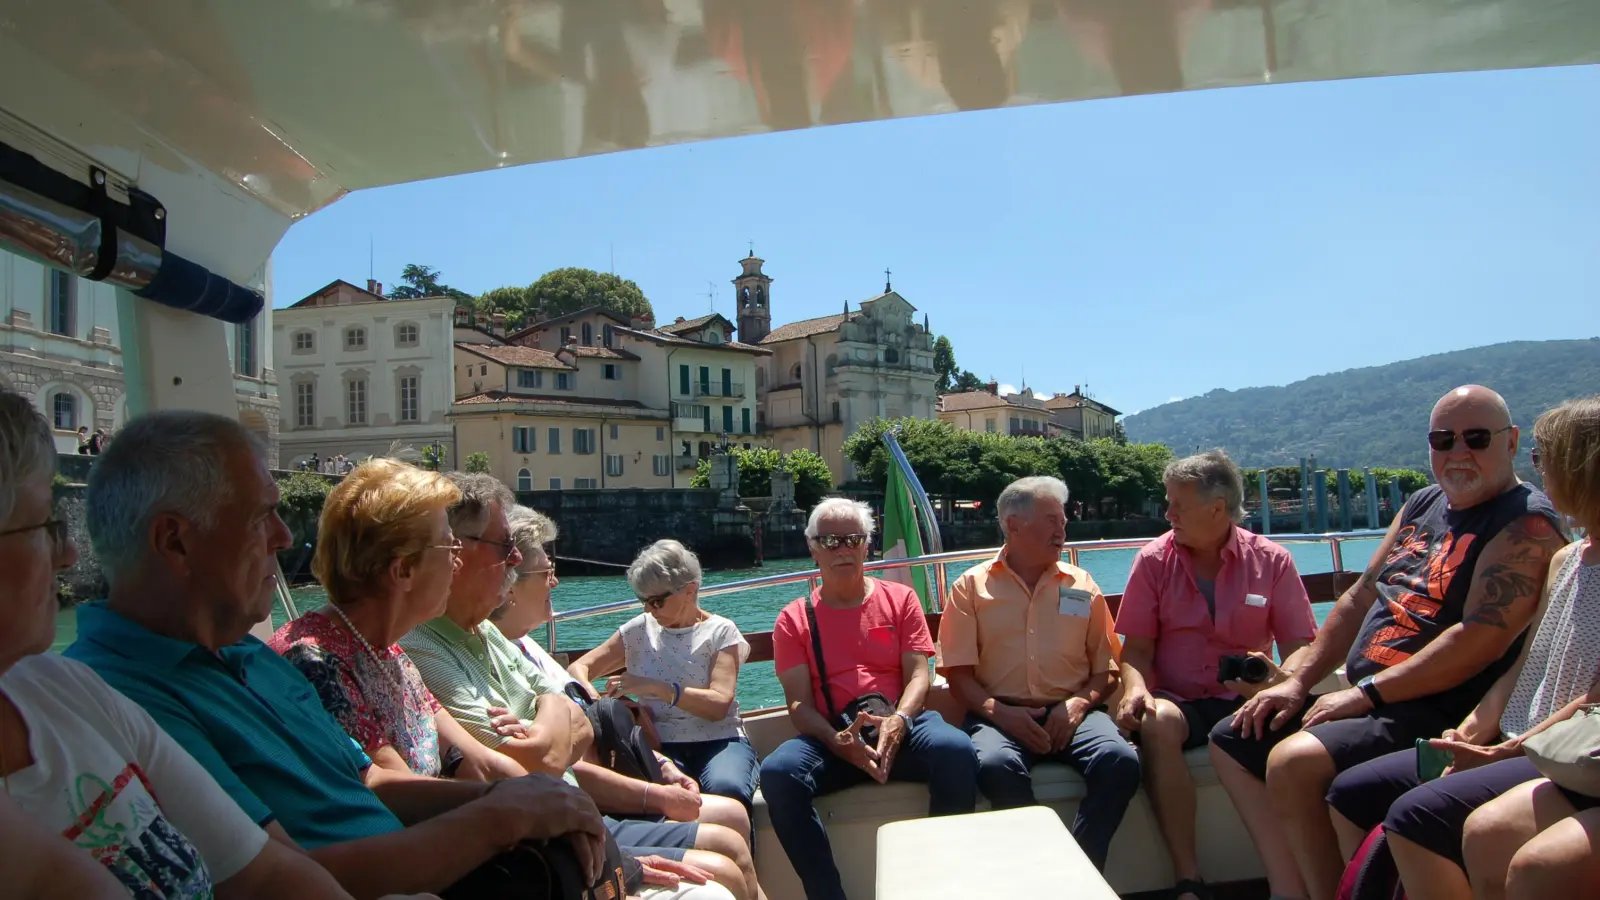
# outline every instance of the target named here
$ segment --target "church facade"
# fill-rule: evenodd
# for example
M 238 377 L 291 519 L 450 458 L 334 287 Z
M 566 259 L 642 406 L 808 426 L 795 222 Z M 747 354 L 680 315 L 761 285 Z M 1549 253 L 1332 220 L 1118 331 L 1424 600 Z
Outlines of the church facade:
M 933 367 L 933 338 L 925 323 L 915 322 L 915 307 L 886 282 L 884 291 L 838 314 L 772 327 L 772 278 L 761 270 L 765 261 L 751 254 L 742 261 L 742 272 L 734 281 L 740 340 L 770 350 L 772 355 L 757 359 L 756 390 L 760 430 L 772 447 L 784 452 L 806 448 L 824 457 L 838 484 L 854 480 L 857 473 L 841 451 L 845 439 L 872 418 L 914 417 L 931 419 L 937 416 L 937 376 Z

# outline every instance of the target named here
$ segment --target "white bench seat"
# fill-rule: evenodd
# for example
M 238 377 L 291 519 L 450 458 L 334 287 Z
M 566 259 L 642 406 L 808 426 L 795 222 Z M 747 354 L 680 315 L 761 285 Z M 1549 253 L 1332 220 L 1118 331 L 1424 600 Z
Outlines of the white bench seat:
M 866 784 L 818 799 L 816 806 L 823 819 L 849 897 L 871 898 L 876 882 L 877 830 L 886 823 L 925 818 L 929 800 L 925 786 L 915 783 L 892 782 L 886 785 Z M 1215 882 L 1259 878 L 1264 875 L 1255 849 L 1218 781 L 1205 747 L 1185 754 L 1198 791 L 1198 846 L 1204 877 Z M 1174 880 L 1160 833 L 1143 790 L 1133 801 L 1112 844 L 1105 879 L 1119 894 L 1169 888 Z M 773 830 L 765 801 L 758 791 L 755 801 L 756 863 L 766 893 L 773 900 L 801 900 L 803 893 Z M 1079 773 L 1060 763 L 1040 763 L 1033 770 L 1035 797 L 1069 824 L 1086 787 Z M 937 848 L 929 848 L 929 858 L 943 865 L 961 856 L 939 858 Z M 977 810 L 988 810 L 988 804 L 980 797 Z
M 994 897 L 1067 898 L 1074 900 L 1117 900 L 1116 894 L 1094 868 L 1057 815 L 1048 807 L 1032 807 L 1002 811 L 909 820 L 886 824 L 879 829 L 875 900 L 969 900 Z M 960 865 L 930 867 L 930 848 L 961 847 Z

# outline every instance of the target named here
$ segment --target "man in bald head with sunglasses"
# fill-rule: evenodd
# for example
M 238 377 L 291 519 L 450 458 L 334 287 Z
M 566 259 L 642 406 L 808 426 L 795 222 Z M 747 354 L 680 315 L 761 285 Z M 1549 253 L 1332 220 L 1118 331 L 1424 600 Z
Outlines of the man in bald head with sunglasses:
M 1344 864 L 1362 838 L 1344 821 L 1337 832 L 1326 801 L 1329 786 L 1338 773 L 1456 728 L 1519 654 L 1525 628 L 1536 611 L 1551 557 L 1563 543 L 1560 520 L 1548 497 L 1513 473 L 1520 438 L 1503 398 L 1485 386 L 1469 385 L 1450 390 L 1433 407 L 1426 435 L 1435 482 L 1408 498 L 1358 581 L 1340 597 L 1300 664 L 1280 683 L 1257 694 L 1211 732 L 1211 754 L 1216 771 L 1260 850 L 1275 898 L 1333 898 Z M 1343 662 L 1350 687 L 1316 696 L 1310 692 Z

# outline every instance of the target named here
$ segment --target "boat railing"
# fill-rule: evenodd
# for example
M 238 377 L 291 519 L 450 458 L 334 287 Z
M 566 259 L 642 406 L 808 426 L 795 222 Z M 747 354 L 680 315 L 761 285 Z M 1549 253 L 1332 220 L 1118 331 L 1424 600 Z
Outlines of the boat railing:
M 1000 550 L 997 546 L 979 549 L 952 551 L 915 557 L 869 561 L 866 566 L 868 573 L 923 567 L 932 571 L 930 604 L 934 613 L 940 612 L 949 584 L 948 567 L 953 564 L 974 563 L 990 559 Z M 698 595 L 702 601 L 749 591 L 792 584 L 805 584 L 808 592 L 817 585 L 820 570 L 808 570 L 764 576 L 702 587 Z M 1383 529 L 1333 533 L 1292 533 L 1269 535 L 1273 541 L 1286 544 L 1324 543 L 1329 545 L 1334 573 L 1345 572 L 1342 543 L 1353 541 L 1367 541 L 1384 537 Z M 555 652 L 559 624 L 629 611 L 641 607 L 638 598 L 629 598 L 558 612 L 546 625 L 546 645 Z M 1070 542 L 1064 545 L 1062 555 L 1070 564 L 1079 565 L 1080 555 L 1088 553 L 1142 548 L 1155 537 Z

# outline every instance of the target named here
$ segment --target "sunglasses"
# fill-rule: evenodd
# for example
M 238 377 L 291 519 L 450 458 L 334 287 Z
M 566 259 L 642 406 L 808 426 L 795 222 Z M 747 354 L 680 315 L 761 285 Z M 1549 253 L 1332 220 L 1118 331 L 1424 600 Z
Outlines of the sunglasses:
M 1513 426 L 1509 425 L 1496 430 L 1483 428 L 1467 429 L 1460 433 L 1460 437 L 1469 450 L 1480 451 L 1487 449 L 1494 435 L 1511 430 Z M 1430 447 L 1437 452 L 1449 452 L 1454 448 L 1458 434 L 1450 430 L 1436 430 L 1428 432 L 1427 437 Z
M 648 597 L 644 597 L 638 598 L 640 603 L 647 609 L 654 610 L 661 609 L 672 595 L 669 593 Z
M 1541 476 L 1545 474 L 1541 454 L 1539 447 L 1535 445 L 1530 452 L 1531 464 L 1534 471 Z
M 841 535 L 837 534 L 825 534 L 814 538 L 814 542 L 825 549 L 832 551 L 845 547 L 854 549 L 862 546 L 868 539 L 867 535 L 858 533 Z

